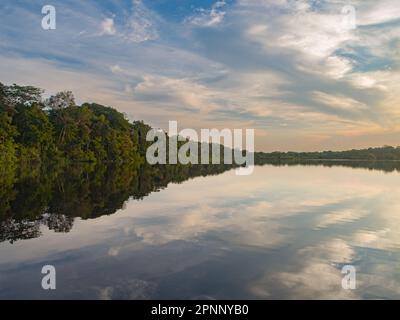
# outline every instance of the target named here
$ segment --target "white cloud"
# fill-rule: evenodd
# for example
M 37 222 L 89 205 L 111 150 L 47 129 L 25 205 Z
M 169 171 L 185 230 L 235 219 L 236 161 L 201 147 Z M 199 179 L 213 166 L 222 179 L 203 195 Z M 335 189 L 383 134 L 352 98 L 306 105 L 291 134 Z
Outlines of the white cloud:
M 129 20 L 128 25 L 128 29 L 124 37 L 128 40 L 137 43 L 139 43 L 151 40 L 156 40 L 159 36 L 157 28 L 156 23 L 157 18 L 155 14 L 144 5 L 141 0 L 133 0 L 133 13 Z
M 330 107 L 339 109 L 352 111 L 363 110 L 367 109 L 367 106 L 364 104 L 351 98 L 345 96 L 326 94 L 328 93 L 320 92 L 317 91 L 313 93 L 315 100 Z
M 101 35 L 117 35 L 129 42 L 139 43 L 151 40 L 156 40 L 159 36 L 157 28 L 157 24 L 158 16 L 143 4 L 142 0 L 132 0 L 132 11 L 130 15 L 127 19 L 125 25 L 121 27 L 118 31 L 116 30 L 114 18 L 105 18 L 101 23 Z
M 185 19 L 185 22 L 196 26 L 205 27 L 210 27 L 215 26 L 223 22 L 226 12 L 222 8 L 226 5 L 226 1 L 218 1 L 212 5 L 211 9 L 207 10 L 202 8 L 197 10 L 197 14 L 196 14 Z
M 357 10 L 358 14 L 357 17 L 357 21 L 360 26 L 379 24 L 388 22 L 393 21 L 400 18 L 400 8 L 399 4 L 397 0 L 391 0 L 369 1 L 364 1 L 357 2 Z
M 117 64 L 112 66 L 111 65 L 110 69 L 112 73 L 121 73 L 123 71 L 121 67 Z

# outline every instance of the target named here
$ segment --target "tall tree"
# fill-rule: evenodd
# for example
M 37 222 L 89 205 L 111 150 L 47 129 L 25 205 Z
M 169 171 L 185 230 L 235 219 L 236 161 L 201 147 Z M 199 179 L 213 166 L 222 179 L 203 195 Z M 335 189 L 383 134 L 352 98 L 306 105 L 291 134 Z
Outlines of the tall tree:
M 67 108 L 73 106 L 75 106 L 75 99 L 73 93 L 70 91 L 61 91 L 63 92 L 58 92 L 56 95 L 52 96 L 45 101 L 45 106 L 51 109 L 55 110 Z

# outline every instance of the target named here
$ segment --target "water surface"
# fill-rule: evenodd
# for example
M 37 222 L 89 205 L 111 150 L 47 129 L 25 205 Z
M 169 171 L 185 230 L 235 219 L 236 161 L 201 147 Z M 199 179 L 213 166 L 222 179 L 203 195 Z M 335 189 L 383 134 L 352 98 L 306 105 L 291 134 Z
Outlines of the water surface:
M 257 166 L 252 176 L 236 176 L 234 171 L 222 167 L 207 176 L 207 170 L 172 174 L 160 168 L 150 173 L 105 169 L 100 173 L 41 173 L 2 186 L 0 194 L 1 203 L 0 256 L 0 298 L 71 299 L 337 299 L 400 298 L 400 173 L 391 167 L 385 171 L 380 164 L 376 170 L 335 165 L 325 166 L 313 165 Z M 46 291 L 41 288 L 41 267 L 48 264 L 54 265 L 57 271 L 57 290 Z M 344 290 L 341 285 L 343 266 L 351 264 L 357 268 L 357 290 Z

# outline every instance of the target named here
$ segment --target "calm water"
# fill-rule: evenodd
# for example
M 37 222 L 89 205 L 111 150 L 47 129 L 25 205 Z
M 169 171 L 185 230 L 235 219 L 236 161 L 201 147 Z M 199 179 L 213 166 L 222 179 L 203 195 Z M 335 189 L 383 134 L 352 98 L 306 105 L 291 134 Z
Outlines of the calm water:
M 234 171 L 222 169 L 220 174 L 196 177 L 200 173 L 173 174 L 136 172 L 131 176 L 125 172 L 104 171 L 100 176 L 89 173 L 58 173 L 49 177 L 42 173 L 12 183 L 1 195 L 2 216 L 0 252 L 0 298 L 149 299 L 241 299 L 400 298 L 400 173 L 396 171 L 371 170 L 341 166 L 266 166 L 256 168 L 252 176 L 235 176 Z M 57 271 L 57 290 L 46 291 L 41 288 L 41 267 L 48 264 L 54 265 Z M 357 290 L 342 290 L 342 265 L 353 264 L 357 270 Z

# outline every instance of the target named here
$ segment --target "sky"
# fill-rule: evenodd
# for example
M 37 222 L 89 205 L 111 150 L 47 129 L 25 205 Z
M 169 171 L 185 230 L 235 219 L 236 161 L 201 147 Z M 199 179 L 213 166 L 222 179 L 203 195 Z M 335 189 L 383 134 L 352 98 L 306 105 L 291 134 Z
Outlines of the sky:
M 0 82 L 7 84 L 33 85 L 46 89 L 46 96 L 65 90 L 73 91 L 78 102 L 95 102 L 111 106 L 124 113 L 132 120 L 142 120 L 155 127 L 168 130 L 168 121 L 177 120 L 179 128 L 255 129 L 256 151 L 296 151 L 337 150 L 399 144 L 400 120 L 400 10 L 398 0 L 195 0 L 112 0 L 108 1 L 80 0 L 2 0 L 0 4 Z M 56 8 L 56 30 L 42 29 L 42 8 L 47 4 Z

